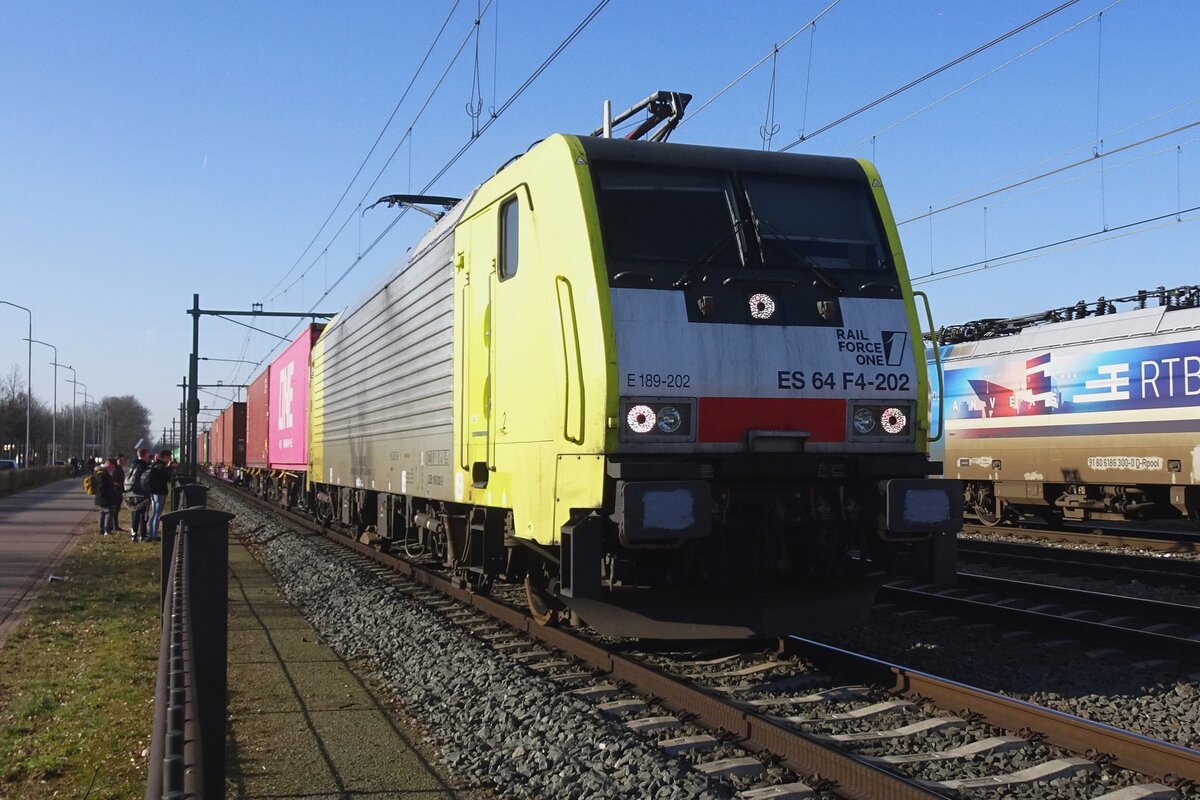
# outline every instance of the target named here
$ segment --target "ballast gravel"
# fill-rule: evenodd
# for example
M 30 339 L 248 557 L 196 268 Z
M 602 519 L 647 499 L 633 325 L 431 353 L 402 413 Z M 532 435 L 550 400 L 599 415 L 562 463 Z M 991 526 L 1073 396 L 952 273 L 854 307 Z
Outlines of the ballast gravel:
M 655 798 L 659 800 L 731 798 L 729 787 L 710 783 L 681 760 L 665 756 L 649 741 L 626 729 L 620 722 L 604 718 L 592 706 L 563 692 L 562 688 L 503 657 L 465 630 L 410 596 L 406 590 L 331 556 L 314 537 L 299 533 L 247 505 L 225 498 L 220 501 L 238 513 L 234 526 L 274 576 L 286 600 L 300 608 L 329 645 L 344 656 L 365 664 L 365 673 L 386 690 L 432 737 L 448 770 L 468 788 L 491 790 L 496 796 L 518 798 Z

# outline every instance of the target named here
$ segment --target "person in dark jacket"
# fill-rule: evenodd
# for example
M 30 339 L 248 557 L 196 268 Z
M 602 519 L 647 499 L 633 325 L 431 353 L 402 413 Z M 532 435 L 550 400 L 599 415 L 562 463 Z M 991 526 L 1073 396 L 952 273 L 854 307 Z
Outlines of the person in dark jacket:
M 148 540 L 148 522 L 150 501 L 142 475 L 149 470 L 151 463 L 148 449 L 142 448 L 137 451 L 137 455 L 127 472 L 125 484 L 125 499 L 131 510 L 131 541 Z
M 170 465 L 173 451 L 164 448 L 150 467 L 146 478 L 147 488 L 150 494 L 150 517 L 147 541 L 156 541 L 159 537 L 159 520 L 163 510 L 173 471 Z
M 114 505 L 119 503 L 119 497 L 114 490 L 112 478 L 108 470 L 102 465 L 97 465 L 93 473 L 94 501 L 99 510 L 99 534 L 103 536 L 110 535 L 115 527 Z M 115 467 L 115 458 L 111 462 Z
M 119 521 L 124 491 L 125 479 L 125 457 L 122 452 L 114 459 L 108 459 L 106 468 L 112 478 L 113 486 L 117 499 L 114 509 L 113 517 L 114 531 L 123 532 Z

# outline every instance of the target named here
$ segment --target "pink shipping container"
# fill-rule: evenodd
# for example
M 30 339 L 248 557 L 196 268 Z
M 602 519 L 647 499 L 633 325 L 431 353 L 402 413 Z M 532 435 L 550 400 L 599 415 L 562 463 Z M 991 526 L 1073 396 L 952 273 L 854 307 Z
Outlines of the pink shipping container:
M 270 365 L 269 462 L 272 469 L 295 471 L 306 471 L 308 466 L 308 407 L 311 351 L 325 324 L 313 323 Z
M 245 462 L 246 446 L 246 402 L 235 402 L 225 409 L 214 422 L 210 431 L 210 462 L 217 467 L 216 474 L 224 476 L 228 468 L 243 466 Z
M 267 468 L 269 464 L 269 434 L 268 419 L 270 404 L 269 390 L 271 370 L 267 369 L 250 384 L 247 396 L 246 409 L 246 451 L 245 466 L 253 468 Z

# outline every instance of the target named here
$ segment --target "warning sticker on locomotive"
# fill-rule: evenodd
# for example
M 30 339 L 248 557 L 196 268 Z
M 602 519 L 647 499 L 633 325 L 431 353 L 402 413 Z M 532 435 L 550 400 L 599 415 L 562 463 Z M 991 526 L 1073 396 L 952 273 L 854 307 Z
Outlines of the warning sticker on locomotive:
M 1108 456 L 1104 457 L 1091 457 L 1087 459 L 1087 467 L 1093 470 L 1159 471 L 1163 469 L 1163 459 L 1159 457 L 1117 456 Z

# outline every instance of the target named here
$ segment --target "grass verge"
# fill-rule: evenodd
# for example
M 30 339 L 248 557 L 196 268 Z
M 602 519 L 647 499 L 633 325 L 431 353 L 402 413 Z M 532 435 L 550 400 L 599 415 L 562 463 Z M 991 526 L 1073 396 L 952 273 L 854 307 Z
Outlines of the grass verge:
M 145 790 L 147 758 L 141 754 L 149 746 L 159 634 L 159 544 L 131 544 L 123 533 L 103 538 L 87 533 L 57 571 L 67 579 L 47 585 L 0 652 L 0 796 L 7 798 L 86 797 L 92 799 L 141 797 Z

